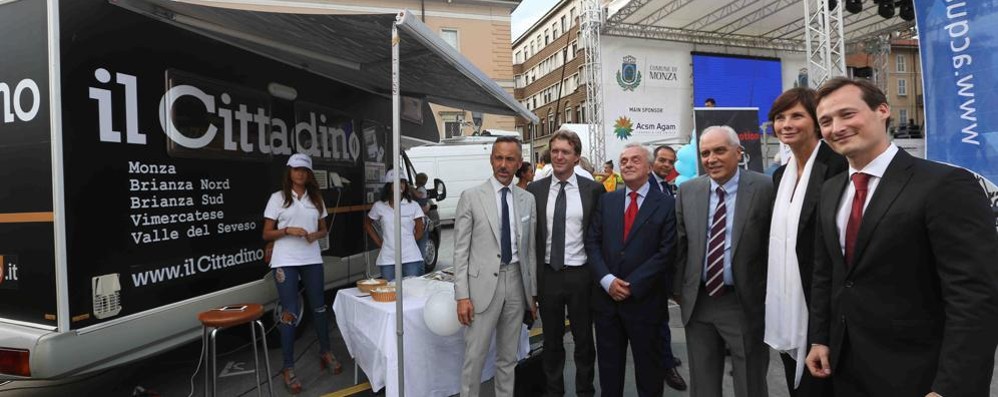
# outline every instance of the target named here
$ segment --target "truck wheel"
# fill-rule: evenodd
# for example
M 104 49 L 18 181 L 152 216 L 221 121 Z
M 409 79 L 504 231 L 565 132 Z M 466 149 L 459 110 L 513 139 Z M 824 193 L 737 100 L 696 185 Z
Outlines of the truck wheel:
M 429 273 L 434 271 L 437 263 L 439 242 L 440 238 L 438 233 L 431 235 L 426 244 L 424 258 L 424 265 L 425 263 L 424 273 Z

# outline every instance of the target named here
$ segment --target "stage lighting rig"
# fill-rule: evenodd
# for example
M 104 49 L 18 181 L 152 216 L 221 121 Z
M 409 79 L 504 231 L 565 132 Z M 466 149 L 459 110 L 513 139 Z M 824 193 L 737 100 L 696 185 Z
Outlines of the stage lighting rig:
M 860 13 L 863 9 L 862 0 L 846 0 L 845 5 L 845 9 L 851 13 L 856 14 Z
M 900 18 L 906 21 L 911 21 L 915 19 L 915 14 L 913 4 L 913 0 L 902 0 L 900 4 L 900 8 L 899 13 Z
M 833 10 L 837 7 L 838 1 L 836 0 L 827 0 L 828 8 L 829 10 Z
M 878 0 L 878 14 L 885 19 L 889 19 L 895 16 L 895 9 L 894 0 Z

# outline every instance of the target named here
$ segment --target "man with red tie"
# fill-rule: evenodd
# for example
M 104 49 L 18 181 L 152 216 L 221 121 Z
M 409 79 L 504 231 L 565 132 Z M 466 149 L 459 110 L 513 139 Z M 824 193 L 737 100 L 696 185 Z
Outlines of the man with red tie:
M 620 168 L 625 187 L 605 194 L 592 215 L 585 245 L 591 272 L 596 283 L 592 299 L 593 303 L 600 385 L 603 396 L 623 396 L 627 348 L 630 343 L 634 362 L 638 396 L 661 396 L 663 392 L 663 344 L 660 332 L 663 321 L 668 321 L 666 286 L 672 273 L 675 236 L 674 200 L 648 184 L 652 153 L 638 144 L 627 144 L 620 156 Z
M 818 91 L 817 118 L 825 141 L 848 160 L 849 170 L 824 183 L 816 233 L 809 332 L 813 344 L 805 363 L 814 377 L 831 378 L 836 396 L 988 396 L 998 335 L 998 237 L 989 203 L 976 179 L 965 170 L 913 157 L 892 144 L 886 131 L 891 113 L 885 94 L 868 80 L 840 78 L 827 81 Z

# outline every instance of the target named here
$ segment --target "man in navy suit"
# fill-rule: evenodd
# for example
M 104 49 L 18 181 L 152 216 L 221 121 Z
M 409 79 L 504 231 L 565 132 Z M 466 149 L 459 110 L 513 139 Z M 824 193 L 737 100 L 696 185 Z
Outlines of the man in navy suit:
M 635 366 L 636 383 L 639 396 L 661 396 L 663 392 L 663 343 L 660 332 L 663 322 L 668 320 L 667 302 L 668 275 L 672 274 L 676 226 L 674 200 L 649 185 L 651 153 L 639 144 L 628 144 L 620 155 L 620 166 L 625 188 L 608 193 L 600 201 L 592 217 L 586 239 L 586 250 L 593 277 L 597 284 L 593 293 L 594 318 L 600 383 L 603 396 L 623 396 L 627 346 L 630 342 Z

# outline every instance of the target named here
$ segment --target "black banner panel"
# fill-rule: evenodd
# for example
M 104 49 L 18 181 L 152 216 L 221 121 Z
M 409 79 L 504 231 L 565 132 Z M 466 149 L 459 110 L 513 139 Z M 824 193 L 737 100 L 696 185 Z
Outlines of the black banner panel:
M 325 255 L 343 257 L 365 251 L 362 223 L 368 195 L 365 191 L 365 157 L 385 160 L 380 142 L 362 136 L 367 119 L 385 124 L 388 100 L 287 65 L 96 0 L 61 1 L 62 91 L 70 311 L 75 329 L 261 279 L 269 269 L 263 262 L 263 212 L 269 195 L 280 189 L 289 155 L 298 152 L 309 154 L 333 224 Z
M 695 142 L 699 149 L 699 138 L 703 130 L 711 126 L 728 126 L 734 129 L 738 136 L 744 152 L 739 164 L 742 168 L 758 172 L 763 172 L 763 161 L 761 153 L 761 135 L 759 131 L 758 108 L 694 108 L 694 123 L 697 134 Z M 702 162 L 698 161 L 698 168 L 700 176 L 705 173 Z
M 52 217 L 52 178 L 48 59 L 47 9 L 45 1 L 15 1 L 0 5 L 0 318 L 51 326 L 55 324 L 54 240 Z

